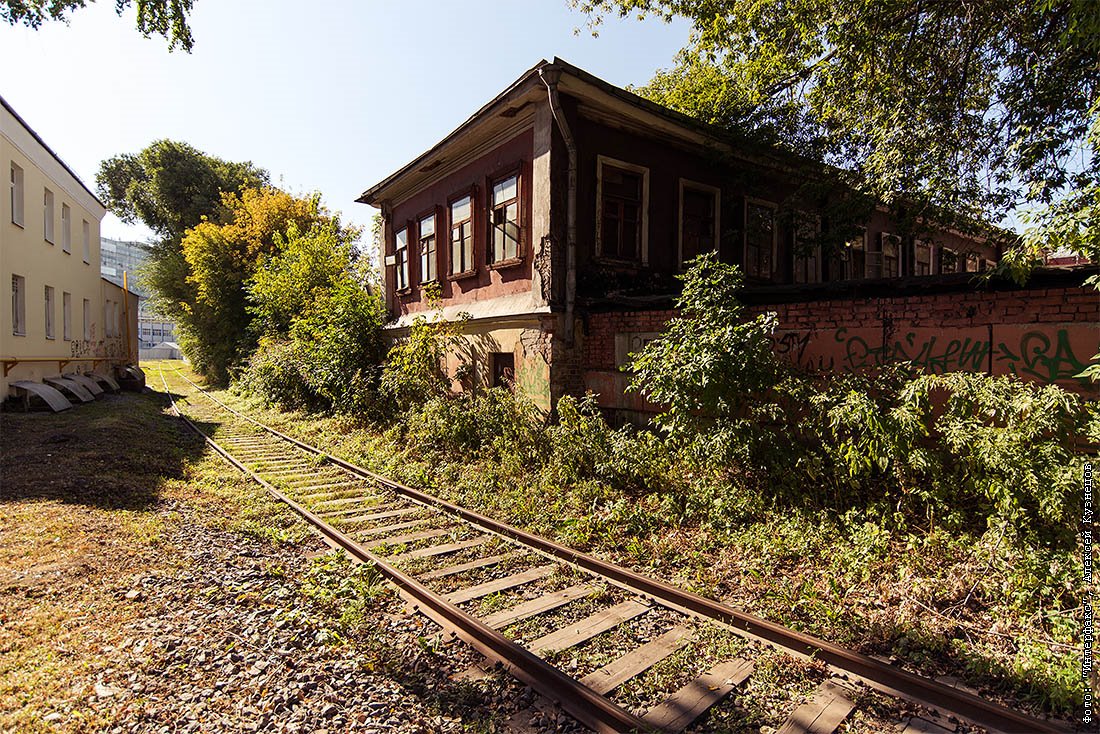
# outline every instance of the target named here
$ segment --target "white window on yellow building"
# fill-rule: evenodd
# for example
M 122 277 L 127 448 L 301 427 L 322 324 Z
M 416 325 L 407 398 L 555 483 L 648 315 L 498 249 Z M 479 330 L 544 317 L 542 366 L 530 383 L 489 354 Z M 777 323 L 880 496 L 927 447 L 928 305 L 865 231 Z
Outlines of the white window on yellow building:
M 83 259 L 85 263 L 90 263 L 90 247 L 91 243 L 90 226 L 89 222 L 86 220 L 82 220 L 83 253 Z
M 44 287 L 45 325 L 45 335 L 47 339 L 55 339 L 55 327 L 54 323 L 55 307 L 55 301 L 54 288 L 48 285 Z
M 83 299 L 83 339 L 88 342 L 91 338 L 91 305 L 89 299 Z
M 72 341 L 72 297 L 71 293 L 63 292 L 63 300 L 62 304 L 63 310 L 63 339 L 66 341 Z
M 10 164 L 10 187 L 11 221 L 21 227 L 24 225 L 24 172 L 22 168 L 12 161 Z
M 71 226 L 71 210 L 69 206 L 63 203 L 61 210 L 61 230 L 62 250 L 67 253 L 71 253 L 71 241 L 72 237 Z
M 44 239 L 53 245 L 54 241 L 54 195 L 52 191 L 48 189 L 44 189 L 43 208 L 43 223 Z
M 26 336 L 25 292 L 25 277 L 13 274 L 12 277 L 12 314 L 13 334 L 19 336 Z

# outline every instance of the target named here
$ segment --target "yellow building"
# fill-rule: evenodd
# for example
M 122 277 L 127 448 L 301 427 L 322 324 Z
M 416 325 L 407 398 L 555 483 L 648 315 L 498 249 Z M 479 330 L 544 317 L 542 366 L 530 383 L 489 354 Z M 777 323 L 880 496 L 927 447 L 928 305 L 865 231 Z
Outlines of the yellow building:
M 41 380 L 65 373 L 111 373 L 116 366 L 137 363 L 137 296 L 100 277 L 100 223 L 107 209 L 20 116 L 0 96 L 0 165 L 6 170 L 5 193 L 0 211 L 0 282 L 9 297 L 0 307 L 0 400 L 9 395 L 12 382 Z

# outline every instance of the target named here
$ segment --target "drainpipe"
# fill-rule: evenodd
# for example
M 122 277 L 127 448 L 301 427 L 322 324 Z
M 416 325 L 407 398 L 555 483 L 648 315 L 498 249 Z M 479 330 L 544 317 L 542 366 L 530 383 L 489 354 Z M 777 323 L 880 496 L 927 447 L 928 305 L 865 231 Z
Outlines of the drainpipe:
M 566 118 L 561 107 L 557 88 L 557 84 L 561 74 L 561 69 L 553 66 L 539 68 L 539 76 L 547 88 L 551 112 L 564 140 L 568 156 L 566 261 L 565 311 L 566 347 L 573 347 L 575 336 L 575 315 L 574 308 L 576 288 L 576 199 L 577 177 L 577 153 L 575 143 Z

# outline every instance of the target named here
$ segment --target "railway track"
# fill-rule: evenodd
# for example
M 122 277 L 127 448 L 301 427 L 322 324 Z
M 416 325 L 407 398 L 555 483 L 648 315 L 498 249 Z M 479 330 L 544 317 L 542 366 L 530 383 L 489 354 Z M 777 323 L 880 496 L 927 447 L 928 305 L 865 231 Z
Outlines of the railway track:
M 954 732 L 957 723 L 994 732 L 1069 732 L 1069 728 L 995 704 L 978 696 L 739 611 L 734 608 L 619 567 L 374 474 L 266 426 L 222 403 L 178 371 L 173 377 L 201 399 L 188 405 L 195 418 L 219 425 L 216 438 L 206 434 L 178 408 L 163 370 L 160 376 L 177 415 L 215 451 L 293 509 L 332 545 L 359 561 L 374 564 L 412 607 L 556 704 L 582 724 L 598 732 L 650 731 L 673 732 L 684 730 L 751 677 L 755 666 L 750 651 L 762 645 L 826 663 L 830 675 L 807 702 L 791 712 L 778 734 L 830 734 L 843 724 L 869 689 L 919 705 L 928 715 L 897 722 L 896 732 Z M 699 656 L 697 675 L 644 708 L 616 701 L 617 695 L 657 665 L 701 639 L 714 637 L 715 629 L 742 644 L 718 644 L 718 652 Z M 644 629 L 636 645 L 600 644 L 622 629 Z M 594 649 L 593 661 L 579 662 L 573 651 Z

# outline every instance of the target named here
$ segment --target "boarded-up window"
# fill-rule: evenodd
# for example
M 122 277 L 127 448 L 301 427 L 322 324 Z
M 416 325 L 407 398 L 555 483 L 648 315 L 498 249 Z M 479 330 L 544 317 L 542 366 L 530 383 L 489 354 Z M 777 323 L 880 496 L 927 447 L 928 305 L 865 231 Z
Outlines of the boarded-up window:
M 92 324 L 91 319 L 91 305 L 89 299 L 83 299 L 82 322 L 83 320 L 83 338 L 86 342 L 91 339 Z

